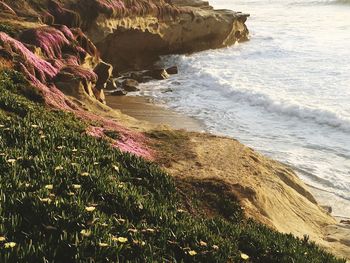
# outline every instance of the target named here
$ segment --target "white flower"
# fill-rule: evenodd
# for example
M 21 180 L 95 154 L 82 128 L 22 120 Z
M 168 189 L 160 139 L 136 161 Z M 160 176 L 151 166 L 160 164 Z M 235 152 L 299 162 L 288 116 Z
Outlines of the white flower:
M 55 171 L 59 171 L 63 170 L 63 167 L 61 166 L 57 166 L 56 168 L 55 166 Z
M 201 241 L 199 242 L 200 246 L 207 246 L 207 243 L 203 241 Z
M 5 243 L 4 246 L 6 248 L 13 248 L 17 245 L 16 244 L 15 242 L 7 242 L 9 243 Z
M 125 243 L 129 240 L 127 238 L 123 237 L 112 237 L 112 240 L 115 241 L 119 242 L 120 243 Z
M 137 245 L 143 246 L 147 243 L 144 241 L 134 240 L 133 243 Z
M 249 258 L 249 256 L 247 254 L 243 253 L 241 253 L 241 258 L 244 260 L 248 260 Z
M 54 189 L 53 188 L 53 185 L 51 184 L 48 185 L 47 186 L 46 184 L 45 189 L 50 190 Z
M 85 207 L 85 209 L 87 212 L 91 212 L 95 211 L 96 208 L 92 206 L 88 206 L 90 207 Z
M 87 237 L 91 236 L 91 231 L 87 229 L 84 229 L 80 231 L 80 234 L 85 237 Z
M 105 247 L 109 246 L 108 243 L 99 242 L 101 243 L 97 244 L 101 247 Z
M 118 172 L 119 172 L 119 167 L 116 165 L 112 165 L 113 169 Z
M 49 198 L 39 198 L 40 201 L 46 203 L 51 203 L 51 199 Z

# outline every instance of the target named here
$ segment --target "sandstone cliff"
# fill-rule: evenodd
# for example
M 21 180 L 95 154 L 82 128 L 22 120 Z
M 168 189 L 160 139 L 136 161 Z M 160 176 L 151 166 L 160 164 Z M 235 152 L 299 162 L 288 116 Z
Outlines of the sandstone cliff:
M 197 0 L 193 1 L 180 0 L 126 1 L 86 0 L 64 0 L 60 1 L 46 0 L 41 2 L 20 0 L 15 2 L 7 0 L 0 6 L 3 11 L 1 22 L 18 38 L 27 45 L 37 48 L 36 52 L 42 52 L 43 58 L 47 58 L 51 64 L 55 64 L 56 71 L 52 79 L 59 73 L 58 80 L 66 93 L 70 90 L 69 95 L 77 96 L 82 100 L 82 95 L 86 93 L 91 97 L 104 101 L 103 87 L 106 80 L 95 84 L 97 80 L 91 74 L 85 81 L 85 93 L 75 84 L 74 92 L 63 83 L 69 81 L 66 73 L 72 73 L 72 64 L 77 72 L 77 63 L 85 69 L 84 78 L 88 75 L 86 70 L 93 69 L 102 59 L 114 66 L 114 73 L 132 69 L 143 69 L 150 66 L 158 59 L 159 55 L 200 51 L 205 49 L 225 47 L 239 41 L 247 40 L 249 32 L 245 24 L 248 15 L 228 10 L 215 10 L 206 2 Z M 49 38 L 48 35 L 55 33 L 55 38 Z M 69 64 L 70 70 L 66 71 Z M 76 45 L 76 51 L 72 53 Z M 76 61 L 78 55 L 80 61 Z
M 215 10 L 206 2 L 198 0 L 133 0 L 126 1 L 88 0 L 37 1 L 12 0 L 0 1 L 0 69 L 13 68 L 22 72 L 43 96 L 47 105 L 74 113 L 79 118 L 89 120 L 90 124 L 86 132 L 97 137 L 105 137 L 109 131 L 119 132 L 117 138 L 109 140 L 114 146 L 137 155 L 152 159 L 156 150 L 149 149 L 150 140 L 140 131 L 149 131 L 142 124 L 111 110 L 104 105 L 104 88 L 114 66 L 114 72 L 149 67 L 160 55 L 172 53 L 184 53 L 223 47 L 248 39 L 248 30 L 245 24 L 248 15 L 227 10 Z M 299 179 L 286 167 L 261 156 L 240 144 L 231 140 L 196 134 L 191 137 L 191 147 L 195 154 L 192 160 L 179 160 L 167 168 L 176 176 L 190 178 L 195 173 L 199 179 L 218 178 L 226 183 L 231 191 L 239 198 L 248 215 L 278 230 L 301 236 L 305 233 L 324 244 L 322 227 L 334 224 L 334 219 L 321 209 Z M 106 115 L 115 119 L 111 120 Z
M 226 10 L 215 11 L 207 3 L 200 1 L 142 0 L 45 0 L 41 1 L 31 0 L 1 0 L 0 5 L 0 69 L 16 69 L 24 74 L 28 80 L 43 96 L 47 105 L 72 112 L 81 118 L 99 122 L 103 128 L 92 126 L 87 132 L 98 137 L 104 137 L 104 130 L 115 129 L 123 135 L 113 141 L 114 145 L 146 157 L 151 156 L 143 136 L 124 129 L 122 125 L 96 115 L 92 111 L 99 109 L 106 111 L 111 110 L 104 105 L 105 101 L 104 89 L 112 75 L 113 67 L 115 73 L 128 69 L 142 68 L 148 66 L 156 60 L 159 55 L 177 52 L 191 52 L 209 48 L 223 47 L 248 38 L 248 31 L 244 23 L 247 15 Z
M 172 5 L 179 6 L 180 11 L 175 17 L 169 14 L 162 17 L 149 16 L 111 17 L 102 13 L 87 27 L 87 33 L 94 41 L 101 52 L 101 56 L 115 67 L 116 70 L 121 71 L 129 69 L 141 69 L 149 66 L 158 59 L 159 55 L 175 53 L 187 53 L 214 48 L 219 48 L 231 45 L 238 41 L 244 41 L 248 39 L 248 30 L 245 24 L 248 15 L 227 10 L 215 10 L 205 2 L 199 1 L 172 1 Z
M 207 49 L 224 47 L 233 44 L 237 41 L 247 40 L 249 32 L 245 24 L 248 15 L 228 10 L 214 10 L 207 2 L 199 0 L 190 0 L 124 1 L 91 0 L 87 1 L 71 0 L 64 0 L 60 5 L 53 1 L 49 1 L 51 13 L 45 16 L 48 21 L 58 22 L 69 26 L 80 24 L 86 33 L 90 37 L 100 50 L 102 58 L 113 65 L 116 72 L 131 69 L 141 69 L 150 65 L 157 60 L 158 56 L 163 54 L 193 52 Z M 53 19 L 47 19 L 51 15 Z
M 243 145 L 239 142 L 229 138 L 197 133 L 183 133 L 177 136 L 185 138 L 185 142 L 176 147 L 170 145 L 179 143 L 174 138 L 174 133 L 165 130 L 162 139 L 163 151 L 158 161 L 164 164 L 169 172 L 178 179 L 180 189 L 187 195 L 202 196 L 206 215 L 216 215 L 217 205 L 211 205 L 211 196 L 218 195 L 232 196 L 239 200 L 247 216 L 284 233 L 291 233 L 301 238 L 307 236 L 312 240 L 325 247 L 337 255 L 350 259 L 350 226 L 345 224 L 339 224 L 330 214 L 320 207 L 306 186 L 293 170 L 285 165 L 265 157 L 250 148 Z M 200 193 L 205 190 L 205 194 Z

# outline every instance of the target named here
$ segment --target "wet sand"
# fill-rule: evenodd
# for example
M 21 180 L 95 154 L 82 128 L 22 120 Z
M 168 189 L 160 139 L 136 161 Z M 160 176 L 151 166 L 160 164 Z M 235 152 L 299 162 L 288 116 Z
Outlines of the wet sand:
M 163 125 L 167 125 L 175 129 L 184 129 L 190 131 L 204 131 L 205 127 L 203 123 L 195 119 L 173 111 L 159 105 L 154 104 L 151 100 L 151 98 L 135 96 L 111 96 L 107 95 L 106 98 L 107 105 L 114 109 L 118 109 L 123 113 L 139 120 L 146 121 L 156 124 Z

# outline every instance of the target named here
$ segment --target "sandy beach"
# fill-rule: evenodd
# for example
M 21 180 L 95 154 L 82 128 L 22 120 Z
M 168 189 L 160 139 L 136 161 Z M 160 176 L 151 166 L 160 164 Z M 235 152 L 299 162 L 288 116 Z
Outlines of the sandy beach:
M 132 96 L 106 96 L 107 105 L 137 120 L 141 130 L 151 130 L 156 127 L 170 131 L 175 130 L 182 130 L 189 138 L 188 145 L 178 148 L 175 141 L 165 141 L 174 152 L 167 153 L 171 156 L 175 157 L 169 167 L 164 168 L 176 178 L 181 178 L 188 173 L 187 178 L 220 181 L 229 186 L 234 194 L 238 196 L 246 210 L 247 215 L 281 232 L 292 233 L 297 236 L 302 237 L 307 232 L 311 239 L 331 251 L 343 256 L 350 257 L 349 250 L 350 226 L 339 222 L 345 218 L 338 218 L 332 219 L 323 212 L 315 203 L 307 201 L 308 197 L 314 200 L 306 185 L 291 171 L 282 164 L 265 157 L 235 140 L 197 132 L 205 131 L 205 125 L 197 120 L 161 106 L 154 103 L 150 97 Z M 294 183 L 283 184 L 279 177 L 280 173 L 286 173 Z M 262 173 L 266 176 L 270 179 L 260 181 L 259 177 L 249 177 L 253 170 L 257 173 Z M 276 189 L 266 192 L 272 180 L 275 184 L 281 184 L 282 192 Z M 179 156 L 179 150 L 183 156 L 195 154 L 192 161 L 182 160 Z M 250 189 L 254 184 L 254 201 L 251 200 L 245 189 Z M 276 208 L 276 204 L 266 204 L 266 199 L 276 199 L 281 206 Z M 283 209 L 288 215 L 289 220 L 287 225 L 284 215 L 280 217 L 279 212 Z M 241 168 L 237 160 L 251 160 Z M 302 193 L 295 193 L 294 185 L 301 185 Z M 319 223 L 328 221 L 328 226 L 320 228 Z M 194 168 L 197 172 L 197 178 L 192 178 Z M 208 146 L 214 152 L 207 152 Z M 303 203 L 303 210 L 298 206 Z M 226 156 L 232 156 L 229 160 Z M 274 172 L 275 170 L 284 172 Z M 309 215 L 304 218 L 305 214 Z
M 107 105 L 114 109 L 118 109 L 124 114 L 128 115 L 138 120 L 150 122 L 154 124 L 161 125 L 167 125 L 174 129 L 184 129 L 190 131 L 195 131 L 200 132 L 205 130 L 204 124 L 197 120 L 161 106 L 153 103 L 151 98 L 138 96 L 106 96 Z
M 0 0 L 0 262 L 150 262 L 291 262 L 350 263 L 349 157 L 350 126 L 347 102 L 348 65 L 342 61 L 350 55 L 343 47 L 350 43 L 345 27 L 350 26 L 344 0 L 312 1 L 306 5 L 292 1 L 243 1 L 213 0 L 213 6 L 202 0 L 51 0 L 45 1 L 23 0 Z

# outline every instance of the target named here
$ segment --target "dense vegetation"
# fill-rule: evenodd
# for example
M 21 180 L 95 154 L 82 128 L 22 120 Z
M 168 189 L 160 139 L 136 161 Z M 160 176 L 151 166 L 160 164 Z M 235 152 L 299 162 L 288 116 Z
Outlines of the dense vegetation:
M 86 125 L 70 114 L 61 111 L 48 109 L 41 103 L 42 99 L 28 84 L 19 73 L 4 70 L 0 75 L 0 262 L 167 262 L 328 262 L 344 262 L 325 252 L 309 241 L 297 239 L 290 235 L 280 234 L 252 221 L 244 219 L 239 205 L 231 200 L 221 200 L 228 203 L 230 210 L 226 209 L 225 218 L 208 218 L 198 217 L 183 210 L 172 179 L 155 165 L 139 158 L 110 147 L 106 141 L 90 137 L 84 134 Z

